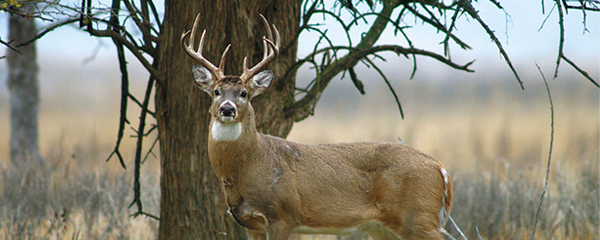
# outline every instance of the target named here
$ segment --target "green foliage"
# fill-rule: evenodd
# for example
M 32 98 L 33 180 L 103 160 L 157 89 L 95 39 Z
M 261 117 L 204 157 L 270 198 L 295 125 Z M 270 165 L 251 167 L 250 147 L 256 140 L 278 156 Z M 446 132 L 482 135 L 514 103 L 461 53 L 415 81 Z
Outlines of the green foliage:
M 14 7 L 18 8 L 22 7 L 22 4 L 17 0 L 4 0 L 0 1 L 0 10 L 3 10 L 10 7 Z

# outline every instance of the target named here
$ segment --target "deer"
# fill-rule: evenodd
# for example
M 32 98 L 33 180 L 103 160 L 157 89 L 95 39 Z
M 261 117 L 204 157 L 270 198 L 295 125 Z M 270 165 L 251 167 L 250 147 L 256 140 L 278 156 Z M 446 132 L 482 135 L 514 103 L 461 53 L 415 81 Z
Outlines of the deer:
M 359 142 L 316 144 L 303 144 L 257 132 L 256 116 L 250 101 L 267 90 L 274 77 L 274 72 L 265 68 L 278 57 L 281 38 L 275 25 L 270 25 L 263 15 L 259 15 L 267 29 L 267 36 L 262 37 L 264 50 L 262 60 L 251 68 L 247 67 L 247 56 L 243 62 L 243 72 L 240 76 L 224 75 L 224 62 L 231 43 L 223 51 L 218 67 L 202 55 L 203 46 L 206 30 L 202 32 L 197 51 L 194 47 L 199 15 L 198 13 L 191 29 L 181 35 L 181 45 L 187 55 L 197 62 L 191 67 L 195 84 L 212 98 L 208 136 L 208 155 L 212 167 L 220 181 L 229 213 L 237 223 L 247 229 L 248 235 L 252 240 L 286 240 L 292 233 L 348 235 L 363 231 L 376 240 L 397 239 L 442 239 L 443 228 L 450 215 L 452 196 L 452 184 L 448 172 L 442 163 L 433 157 L 401 143 L 371 142 Z

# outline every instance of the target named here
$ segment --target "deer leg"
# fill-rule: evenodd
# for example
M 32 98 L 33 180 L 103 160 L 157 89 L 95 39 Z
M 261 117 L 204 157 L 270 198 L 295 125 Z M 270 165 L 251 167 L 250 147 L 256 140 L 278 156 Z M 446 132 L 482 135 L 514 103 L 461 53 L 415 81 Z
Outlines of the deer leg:
M 374 227 L 367 230 L 366 231 L 372 239 L 377 240 L 398 240 L 400 239 L 398 235 L 390 229 L 386 227 L 382 226 L 377 226 L 379 227 Z
M 399 227 L 396 232 L 404 239 L 427 240 L 442 240 L 444 239 L 441 234 L 434 221 L 427 221 L 431 218 L 426 218 L 423 216 L 416 217 L 412 216 L 410 220 L 414 220 L 415 222 L 408 221 L 404 221 L 404 224 Z
M 286 240 L 288 239 L 291 232 L 291 228 L 283 221 L 278 221 L 276 222 L 270 222 L 268 227 L 267 228 L 267 239 L 270 240 Z
M 267 237 L 266 233 L 262 232 L 260 232 L 253 230 L 249 230 L 248 228 L 248 234 L 251 240 L 266 240 L 267 238 Z
M 407 235 L 405 231 L 404 234 L 399 234 L 401 235 L 403 239 L 410 239 L 429 240 L 442 240 L 444 239 L 440 233 L 439 230 L 435 229 L 436 230 L 426 230 L 417 232 L 413 231 Z

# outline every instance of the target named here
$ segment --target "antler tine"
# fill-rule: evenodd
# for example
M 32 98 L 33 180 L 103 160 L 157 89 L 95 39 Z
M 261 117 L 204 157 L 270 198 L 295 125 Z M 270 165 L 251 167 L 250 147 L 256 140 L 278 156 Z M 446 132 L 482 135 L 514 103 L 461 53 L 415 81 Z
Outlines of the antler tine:
M 268 39 L 273 39 L 273 37 L 270 24 L 269 23 L 264 16 L 265 15 L 259 14 L 260 17 L 267 28 L 267 35 Z
M 220 69 L 222 73 L 223 72 L 225 68 L 225 58 L 229 50 L 230 50 L 231 44 L 229 44 L 226 48 L 222 54 L 219 65 L 218 69 Z
M 278 49 L 280 45 L 280 36 L 278 31 L 274 24 L 270 24 L 262 14 L 259 14 L 263 22 L 267 28 L 267 40 L 275 41 L 274 42 Z M 269 49 L 270 50 L 267 46 L 267 45 L 266 41 L 263 41 L 263 45 L 265 49 L 264 51 L 263 58 L 265 58 L 268 53 Z M 273 36 L 272 32 L 275 32 L 275 38 L 273 38 Z M 270 29 L 272 28 L 273 30 Z
M 181 39 L 181 44 L 186 53 L 200 64 L 206 68 L 212 73 L 214 77 L 219 78 L 224 77 L 224 60 L 230 46 L 226 48 L 222 55 L 219 67 L 217 67 L 204 57 L 202 53 L 206 31 L 206 29 L 203 31 L 198 48 L 198 51 L 194 50 L 194 42 L 200 16 L 200 13 L 196 17 L 191 31 L 188 31 L 182 34 Z M 189 39 L 188 44 L 185 44 L 185 40 L 189 34 Z
M 260 62 L 250 69 L 247 68 L 247 57 L 245 57 L 243 63 L 243 67 L 244 71 L 240 77 L 243 81 L 247 81 L 257 73 L 264 68 L 277 57 L 279 53 L 280 41 L 280 36 L 278 31 L 275 25 L 270 25 L 264 16 L 261 13 L 260 16 L 267 28 L 267 34 L 268 38 L 263 36 L 263 45 L 264 49 L 263 54 L 263 58 Z M 273 32 L 275 32 L 275 37 L 273 37 Z M 271 31 L 271 27 L 273 28 Z

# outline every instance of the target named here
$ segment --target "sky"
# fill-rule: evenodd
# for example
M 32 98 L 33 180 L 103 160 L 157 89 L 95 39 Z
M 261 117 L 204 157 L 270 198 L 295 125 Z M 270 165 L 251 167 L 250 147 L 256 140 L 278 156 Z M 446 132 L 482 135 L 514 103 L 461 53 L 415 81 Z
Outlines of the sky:
M 110 40 L 95 38 L 73 26 L 66 26 L 51 32 L 37 42 L 42 92 L 42 99 L 57 99 L 66 98 L 65 89 L 76 89 L 70 93 L 76 97 L 95 99 L 102 98 L 109 92 L 118 91 L 120 82 L 115 49 Z M 494 30 L 527 87 L 527 78 L 538 75 L 536 65 L 538 64 L 546 76 L 551 77 L 555 69 L 559 39 L 558 17 L 552 1 L 529 0 L 525 1 L 500 1 L 505 10 L 498 10 L 491 2 L 482 0 L 473 3 L 484 20 Z M 476 73 L 466 73 L 452 69 L 431 59 L 418 57 L 418 69 L 415 79 L 423 79 L 423 81 L 452 83 L 451 79 L 505 79 L 515 82 L 516 89 L 520 89 L 515 78 L 497 49 L 480 25 L 471 19 L 463 17 L 454 33 L 471 46 L 472 50 L 463 50 L 455 45 L 451 45 L 451 57 L 456 63 L 463 64 L 476 60 L 471 67 Z M 580 11 L 570 10 L 565 19 L 566 37 L 564 53 L 592 76 L 595 80 L 600 80 L 600 13 L 587 13 L 585 28 L 583 22 L 583 16 Z M 444 36 L 421 23 L 408 18 L 404 21 L 415 26 L 405 31 L 410 35 L 415 47 L 443 53 L 441 42 Z M 388 74 L 402 80 L 409 78 L 412 70 L 412 61 L 392 54 L 384 54 L 388 61 L 379 66 Z M 141 94 L 148 75 L 133 57 L 128 55 L 133 89 Z M 312 51 L 318 38 L 317 32 L 307 32 L 300 35 L 298 57 L 302 58 Z M 0 60 L 0 101 L 6 101 L 8 94 L 6 83 L 7 67 L 4 60 Z M 378 44 L 398 44 L 407 46 L 401 37 L 394 36 L 393 31 L 388 29 L 379 40 Z M 325 27 L 332 36 L 345 36 L 342 29 L 330 19 L 325 19 Z M 8 18 L 6 13 L 0 13 L 0 37 L 6 41 L 7 35 Z M 358 66 L 357 71 L 365 82 L 375 75 L 373 71 L 363 66 Z M 574 70 L 563 61 L 558 76 L 573 76 Z M 354 43 L 358 42 L 367 25 L 363 24 L 356 27 L 352 37 Z M 299 73 L 299 84 L 312 75 Z M 345 38 L 332 38 L 338 44 L 346 44 Z M 0 56 L 5 55 L 7 48 L 0 46 Z M 51 23 L 38 21 L 38 27 L 46 26 Z M 321 16 L 315 16 L 314 20 L 321 20 Z M 588 81 L 581 76 L 578 81 Z M 364 3 L 356 7 L 366 8 Z M 544 3 L 545 15 L 541 14 Z M 365 20 L 372 21 L 373 17 Z
M 553 1 L 544 1 L 546 14 L 542 15 L 541 2 L 537 0 L 517 1 L 500 1 L 506 11 L 498 10 L 490 1 L 481 1 L 473 2 L 483 18 L 496 33 L 519 72 L 525 72 L 535 68 L 537 62 L 548 75 L 553 74 L 558 48 L 558 19 L 556 9 L 551 12 Z M 96 39 L 72 26 L 67 26 L 52 32 L 37 42 L 41 70 L 47 77 L 41 77 L 42 85 L 52 89 L 55 74 L 62 78 L 65 72 L 72 72 L 73 77 L 89 77 L 103 79 L 109 75 L 100 70 L 108 65 L 116 69 L 116 55 L 110 39 Z M 600 43 L 600 18 L 598 13 L 588 13 L 586 23 L 587 31 L 584 31 L 583 18 L 580 11 L 570 10 L 566 16 L 566 31 L 565 54 L 597 79 L 599 75 Z M 465 52 L 455 45 L 451 47 L 451 57 L 458 63 L 465 63 L 476 60 L 472 68 L 476 71 L 475 75 L 488 76 L 499 71 L 510 73 L 499 52 L 481 27 L 475 21 L 464 18 L 457 26 L 456 34 L 474 48 Z M 417 48 L 432 49 L 440 53 L 443 49 L 439 43 L 444 36 L 417 22 L 414 28 L 407 30 Z M 311 32 L 301 35 L 298 56 L 303 57 L 312 50 L 318 34 Z M 443 78 L 455 70 L 436 64 L 436 71 L 423 71 L 418 75 L 431 78 Z M 402 44 L 402 38 L 394 36 L 392 31 L 387 31 L 380 39 L 379 44 Z M 6 65 L 0 62 L 0 95 L 6 94 Z M 0 37 L 4 40 L 8 39 L 7 28 L 7 14 L 3 12 L 0 16 Z M 326 20 L 333 37 L 343 33 L 339 27 Z M 360 28 L 367 29 L 363 25 L 356 27 L 359 31 L 352 37 L 356 39 L 360 38 Z M 134 59 L 130 57 L 130 66 L 138 70 Z M 564 63 L 560 71 L 572 71 Z M 419 63 L 425 65 L 424 70 L 431 61 L 425 60 Z M 5 55 L 6 47 L 1 47 L 0 56 Z M 48 22 L 39 22 L 38 26 L 46 26 Z M 366 7 L 364 3 L 357 7 Z M 411 64 L 402 64 L 412 68 Z M 393 57 L 387 62 L 393 62 Z M 387 68 L 394 69 L 393 65 Z M 545 20 L 544 26 L 540 28 Z

